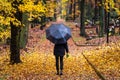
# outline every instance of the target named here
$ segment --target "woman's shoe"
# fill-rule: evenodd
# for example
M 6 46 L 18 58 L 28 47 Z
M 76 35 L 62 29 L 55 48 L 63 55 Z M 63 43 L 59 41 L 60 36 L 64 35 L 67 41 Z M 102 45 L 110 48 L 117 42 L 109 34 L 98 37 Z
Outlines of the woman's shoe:
M 56 75 L 59 75 L 59 72 L 57 72 Z
M 60 75 L 63 75 L 62 71 L 60 71 Z
M 58 69 L 56 75 L 59 75 L 59 71 Z

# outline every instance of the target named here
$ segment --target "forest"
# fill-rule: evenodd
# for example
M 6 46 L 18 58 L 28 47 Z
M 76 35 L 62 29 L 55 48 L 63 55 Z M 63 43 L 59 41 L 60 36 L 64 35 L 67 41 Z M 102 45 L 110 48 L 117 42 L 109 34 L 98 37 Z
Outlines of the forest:
M 120 0 L 0 0 L 0 80 L 120 80 L 120 23 Z M 70 29 L 70 34 L 69 38 L 65 36 L 65 39 L 68 38 L 66 41 L 68 44 L 69 53 L 65 53 L 64 60 L 63 58 L 64 64 L 63 75 L 56 75 L 55 58 L 53 54 L 54 52 L 54 45 L 58 43 L 52 42 L 51 37 L 47 31 L 53 25 L 59 25 L 63 24 Z M 51 35 L 56 29 L 54 28 L 51 33 Z

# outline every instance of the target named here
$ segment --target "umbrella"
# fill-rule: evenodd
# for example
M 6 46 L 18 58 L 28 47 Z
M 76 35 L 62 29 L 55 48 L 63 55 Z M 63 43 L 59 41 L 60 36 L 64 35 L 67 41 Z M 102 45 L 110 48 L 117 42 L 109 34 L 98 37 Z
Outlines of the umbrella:
M 62 24 L 53 24 L 48 28 L 46 30 L 46 38 L 51 41 L 51 42 L 55 44 L 60 44 L 68 42 L 67 41 L 71 36 L 71 32 L 70 28 L 65 25 L 61 23 Z

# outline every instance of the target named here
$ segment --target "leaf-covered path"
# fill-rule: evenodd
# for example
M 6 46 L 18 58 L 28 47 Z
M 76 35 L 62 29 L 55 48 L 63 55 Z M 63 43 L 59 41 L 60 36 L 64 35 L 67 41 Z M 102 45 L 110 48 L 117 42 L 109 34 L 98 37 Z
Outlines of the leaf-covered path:
M 0 57 L 0 79 L 3 80 L 98 80 L 106 78 L 104 79 L 108 80 L 118 80 L 120 79 L 119 75 L 120 77 L 120 57 L 120 45 L 119 41 L 117 44 L 112 44 L 108 46 L 102 45 L 104 46 L 79 46 L 79 47 L 75 45 L 72 39 L 69 39 L 68 42 L 69 47 L 70 55 L 68 58 L 64 57 L 64 68 L 63 75 L 61 76 L 56 75 L 55 64 L 55 59 L 53 53 L 53 48 L 54 44 L 53 44 L 47 40 L 45 34 L 45 30 L 43 30 L 43 31 L 39 29 L 39 26 L 34 27 L 36 28 L 28 29 L 30 30 L 29 32 L 28 43 L 25 49 L 21 50 L 21 58 L 23 62 L 17 65 L 8 65 L 9 63 L 9 52 L 6 53 L 8 54 L 2 55 Z M 85 57 L 81 54 L 83 53 L 85 56 Z M 85 58 L 86 56 L 87 60 Z M 99 77 L 102 76 L 102 78 Z
M 53 52 L 53 48 L 54 44 L 50 42 L 50 41 L 46 39 L 45 32 L 45 28 L 44 30 L 40 30 L 38 25 L 37 27 L 33 28 L 30 29 L 29 33 L 29 37 L 27 46 L 25 50 L 28 50 L 28 52 L 35 51 L 36 51 L 36 48 L 39 53 L 39 51 L 42 52 L 43 51 L 45 53 L 52 53 Z M 80 53 L 84 51 L 85 50 L 87 50 L 95 48 L 97 46 L 84 46 L 86 47 L 80 46 L 76 46 L 75 43 L 74 43 L 72 38 L 71 37 L 68 41 L 69 48 L 70 54 L 71 54 L 75 55 Z

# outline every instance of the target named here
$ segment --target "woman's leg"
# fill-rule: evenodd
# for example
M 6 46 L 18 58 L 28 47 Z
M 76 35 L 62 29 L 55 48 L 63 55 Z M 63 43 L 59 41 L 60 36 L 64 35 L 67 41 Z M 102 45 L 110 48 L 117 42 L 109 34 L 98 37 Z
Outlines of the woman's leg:
M 63 65 L 63 56 L 60 56 L 60 68 L 61 72 L 60 70 L 60 75 L 62 75 Z
M 59 74 L 59 56 L 55 56 L 56 61 L 56 65 L 57 75 Z

